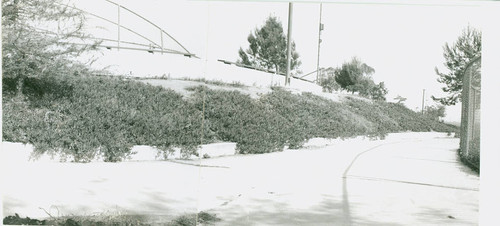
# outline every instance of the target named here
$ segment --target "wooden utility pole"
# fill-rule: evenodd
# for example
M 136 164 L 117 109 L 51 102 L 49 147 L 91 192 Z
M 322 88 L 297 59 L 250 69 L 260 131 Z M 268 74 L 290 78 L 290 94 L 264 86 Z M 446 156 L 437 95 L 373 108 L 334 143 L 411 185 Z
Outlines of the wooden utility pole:
M 421 109 L 422 113 L 423 114 L 424 114 L 425 100 L 425 89 L 423 89 L 422 104 L 422 111 Z
M 320 45 L 322 41 L 321 38 L 321 32 L 324 28 L 322 23 L 322 3 L 320 3 L 320 7 L 319 22 L 319 27 L 318 44 L 318 49 L 317 66 L 317 74 L 316 81 L 318 84 L 319 80 L 320 70 L 319 70 L 320 52 Z
M 120 31 L 121 27 L 120 22 L 120 10 L 121 6 L 119 5 L 117 5 L 117 10 L 118 8 L 117 15 L 117 23 L 118 27 L 116 28 L 118 28 L 117 33 L 117 38 L 118 52 L 120 49 L 120 42 L 121 44 Z
M 291 51 L 292 43 L 291 39 L 292 33 L 292 19 L 293 7 L 293 3 L 289 2 L 288 24 L 287 46 L 287 64 L 285 81 L 285 85 L 289 85 L 290 83 L 290 77 L 291 59 Z

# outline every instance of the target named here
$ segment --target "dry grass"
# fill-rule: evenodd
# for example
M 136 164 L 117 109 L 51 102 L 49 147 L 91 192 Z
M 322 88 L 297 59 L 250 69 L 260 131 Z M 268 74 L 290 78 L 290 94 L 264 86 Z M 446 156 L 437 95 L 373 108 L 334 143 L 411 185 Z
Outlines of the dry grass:
M 141 226 L 152 225 L 183 226 L 212 225 L 216 222 L 221 221 L 221 219 L 212 214 L 201 211 L 197 214 L 187 214 L 179 216 L 173 219 L 170 219 L 157 216 L 139 215 L 130 215 L 117 212 L 106 212 L 94 215 L 78 216 L 61 216 L 55 217 L 49 214 L 49 218 L 42 220 L 34 219 L 27 217 L 20 217 L 17 213 L 13 216 L 8 216 L 3 219 L 3 225 L 53 225 L 76 226 L 104 226 L 109 225 L 118 226 L 125 225 L 130 226 L 137 225 Z

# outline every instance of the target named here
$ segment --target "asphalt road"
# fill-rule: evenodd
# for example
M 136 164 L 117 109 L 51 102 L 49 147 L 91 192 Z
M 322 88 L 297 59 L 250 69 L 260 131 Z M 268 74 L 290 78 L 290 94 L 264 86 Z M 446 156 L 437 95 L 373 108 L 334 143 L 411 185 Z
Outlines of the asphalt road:
M 231 156 L 178 163 L 159 161 L 140 161 L 134 162 L 77 164 L 46 161 L 28 162 L 22 157 L 2 158 L 3 215 L 18 213 L 22 216 L 47 217 L 47 212 L 53 215 L 87 215 L 109 213 L 148 215 L 157 220 L 167 220 L 180 214 L 204 211 L 217 214 L 223 220 L 216 225 L 478 225 L 479 176 L 460 163 L 456 156 L 459 140 L 439 133 L 405 133 L 389 135 L 385 140 L 372 141 L 361 138 L 312 144 L 302 149 L 259 155 Z M 2 153 L 10 153 L 16 149 L 27 149 L 20 144 L 4 143 Z

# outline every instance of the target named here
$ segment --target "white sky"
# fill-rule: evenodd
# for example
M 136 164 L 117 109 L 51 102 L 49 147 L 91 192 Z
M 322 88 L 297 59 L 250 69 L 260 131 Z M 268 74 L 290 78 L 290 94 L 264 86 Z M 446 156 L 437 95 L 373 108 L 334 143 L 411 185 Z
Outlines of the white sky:
M 376 70 L 373 77 L 376 82 L 384 81 L 389 91 L 388 98 L 390 102 L 395 96 L 400 95 L 407 98 L 406 105 L 412 109 L 420 109 L 422 98 L 422 90 L 426 88 L 426 103 L 433 104 L 430 95 L 442 96 L 441 84 L 436 81 L 437 77 L 433 67 L 443 68 L 442 46 L 447 42 L 454 42 L 464 28 L 469 24 L 481 30 L 481 7 L 475 6 L 467 2 L 466 6 L 434 6 L 367 4 L 351 4 L 323 3 L 322 23 L 325 27 L 322 36 L 320 67 L 337 67 L 355 55 Z M 287 29 L 288 3 L 284 2 L 172 1 L 146 0 L 140 1 L 122 0 L 117 2 L 144 16 L 161 27 L 203 60 L 214 61 L 221 59 L 237 61 L 239 47 L 248 48 L 247 37 L 250 32 L 261 26 L 269 15 L 277 16 L 282 22 L 285 32 Z M 294 3 L 292 35 L 302 62 L 301 70 L 306 73 L 316 70 L 319 14 L 319 3 Z M 77 2 L 88 10 L 115 20 L 116 8 L 104 1 L 93 1 Z M 122 14 L 121 22 L 149 36 L 159 37 L 138 20 L 133 20 Z M 460 107 L 447 107 L 447 121 L 460 121 Z M 115 36 L 115 27 L 108 30 L 111 37 Z M 90 20 L 102 26 L 107 23 Z

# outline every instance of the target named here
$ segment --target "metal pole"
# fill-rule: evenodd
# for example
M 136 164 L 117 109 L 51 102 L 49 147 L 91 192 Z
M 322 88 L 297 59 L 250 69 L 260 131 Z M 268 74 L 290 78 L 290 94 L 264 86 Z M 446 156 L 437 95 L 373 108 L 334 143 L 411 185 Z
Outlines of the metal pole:
M 320 54 L 320 45 L 322 41 L 321 38 L 321 32 L 323 29 L 323 24 L 321 23 L 322 19 L 322 3 L 320 3 L 320 8 L 319 23 L 319 27 L 318 44 L 318 49 L 317 66 L 317 76 L 316 81 L 318 84 L 319 80 L 319 76 L 320 72 L 319 68 Z
M 291 49 L 292 43 L 291 39 L 292 33 L 292 19 L 293 7 L 293 3 L 289 2 L 288 24 L 287 46 L 287 61 L 286 76 L 285 85 L 289 85 L 290 72 L 291 62 Z
M 425 99 L 425 89 L 423 89 L 422 104 L 422 114 L 424 114 Z
M 161 43 L 161 47 L 162 53 L 161 54 L 163 55 L 164 46 L 163 43 L 163 33 L 160 29 Z
M 118 28 L 118 39 L 117 37 L 118 43 L 118 52 L 120 48 L 120 26 L 121 28 L 120 23 L 120 5 L 117 5 L 118 9 L 118 18 L 117 22 Z
M 469 68 L 468 70 L 467 66 L 463 76 L 462 102 L 461 124 L 460 137 L 460 146 L 461 152 L 467 156 L 468 156 L 470 139 L 469 132 L 469 128 L 470 128 L 469 124 L 471 123 L 469 119 L 471 117 L 469 116 L 470 110 L 469 112 L 470 104 L 470 91 Z

